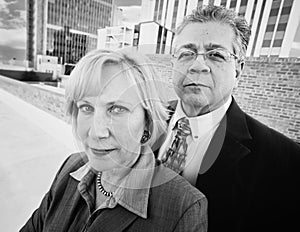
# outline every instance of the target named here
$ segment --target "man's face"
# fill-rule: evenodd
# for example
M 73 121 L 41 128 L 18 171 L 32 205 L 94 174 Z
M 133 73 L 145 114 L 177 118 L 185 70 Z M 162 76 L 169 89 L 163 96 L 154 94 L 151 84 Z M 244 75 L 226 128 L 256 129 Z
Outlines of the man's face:
M 214 110 L 224 104 L 226 100 L 230 97 L 234 87 L 237 81 L 237 77 L 240 73 L 240 65 L 232 54 L 234 53 L 233 47 L 234 33 L 232 29 L 229 25 L 223 24 L 216 22 L 209 22 L 205 23 L 192 23 L 188 25 L 182 30 L 180 34 L 175 37 L 174 45 L 174 53 L 177 58 L 173 58 L 173 83 L 175 91 L 182 102 L 182 106 L 186 114 L 191 117 L 207 113 Z M 190 52 L 195 53 L 201 53 L 215 50 L 216 52 L 209 53 L 205 56 L 199 54 L 196 59 L 184 58 L 189 56 Z M 227 59 L 223 59 L 223 54 L 227 55 Z

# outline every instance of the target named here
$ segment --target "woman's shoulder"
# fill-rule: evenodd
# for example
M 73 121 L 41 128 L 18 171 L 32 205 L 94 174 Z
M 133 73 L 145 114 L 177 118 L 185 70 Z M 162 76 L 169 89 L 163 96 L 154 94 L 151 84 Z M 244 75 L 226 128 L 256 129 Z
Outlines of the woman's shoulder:
M 183 202 L 187 204 L 194 204 L 195 202 L 199 202 L 205 200 L 206 198 L 203 193 L 193 186 L 184 178 L 168 168 L 164 167 L 162 164 L 156 167 L 155 175 L 154 175 L 152 186 L 152 192 L 158 195 L 162 195 L 167 198 L 171 200 L 177 200 Z
M 75 171 L 84 165 L 87 161 L 87 159 L 85 153 L 79 152 L 78 153 L 74 153 L 70 155 L 66 158 L 61 166 L 58 171 L 56 177 L 56 179 L 62 178 L 65 176 L 66 176 Z
M 207 203 L 206 197 L 197 189 L 181 176 L 169 169 L 159 164 L 155 169 L 152 186 L 150 190 L 149 203 L 148 209 L 149 215 L 149 219 L 152 224 L 159 224 L 163 231 L 172 231 L 176 228 L 180 231 L 207 231 L 200 228 L 206 227 Z M 179 229 L 184 228 L 186 229 Z

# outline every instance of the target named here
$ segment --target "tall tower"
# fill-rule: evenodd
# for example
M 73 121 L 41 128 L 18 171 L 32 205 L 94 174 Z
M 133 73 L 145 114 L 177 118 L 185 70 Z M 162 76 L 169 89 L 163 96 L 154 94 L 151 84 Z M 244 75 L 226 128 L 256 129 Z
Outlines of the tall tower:
M 114 0 L 27 0 L 26 5 L 27 9 L 27 39 L 26 58 L 29 62 L 29 67 L 36 67 L 36 55 L 45 55 L 56 56 L 61 64 L 69 63 L 74 64 L 89 51 L 97 48 L 97 29 L 103 27 L 111 25 L 112 21 Z
M 299 47 L 300 41 L 300 11 L 298 10 L 300 7 L 300 0 L 179 0 L 155 0 L 153 12 L 153 20 L 159 23 L 169 29 L 174 30 L 182 21 L 185 16 L 198 6 L 202 6 L 211 4 L 216 5 L 220 5 L 233 10 L 245 17 L 245 18 L 251 27 L 252 32 L 246 56 L 270 56 L 287 57 L 296 56 L 300 57 L 300 51 Z

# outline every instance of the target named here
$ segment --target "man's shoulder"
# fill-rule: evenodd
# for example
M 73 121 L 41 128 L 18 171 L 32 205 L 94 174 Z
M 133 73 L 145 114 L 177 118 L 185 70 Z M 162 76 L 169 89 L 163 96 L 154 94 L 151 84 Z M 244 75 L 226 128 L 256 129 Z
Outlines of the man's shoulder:
M 262 138 L 264 141 L 269 140 L 276 146 L 276 144 L 280 144 L 284 143 L 292 145 L 292 144 L 297 145 L 297 143 L 279 131 L 272 128 L 263 123 L 258 120 L 247 114 L 246 113 L 246 118 L 249 129 L 251 134 L 254 139 L 257 138 Z
M 246 143 L 252 148 L 252 149 L 264 151 L 271 154 L 271 153 L 275 154 L 288 153 L 292 154 L 293 153 L 300 153 L 300 145 L 282 133 L 270 127 L 258 120 L 248 114 L 244 112 L 245 119 L 249 133 L 251 136 L 251 140 Z
M 276 146 L 275 142 L 276 140 L 279 144 L 284 143 L 298 145 L 294 141 L 286 136 L 282 133 L 270 127 L 265 124 L 242 110 L 234 100 L 226 114 L 227 118 L 227 126 L 229 126 L 228 131 L 233 132 L 239 131 L 239 135 L 242 132 L 240 131 L 249 133 L 248 139 L 249 137 L 254 142 L 267 141 L 271 142 Z

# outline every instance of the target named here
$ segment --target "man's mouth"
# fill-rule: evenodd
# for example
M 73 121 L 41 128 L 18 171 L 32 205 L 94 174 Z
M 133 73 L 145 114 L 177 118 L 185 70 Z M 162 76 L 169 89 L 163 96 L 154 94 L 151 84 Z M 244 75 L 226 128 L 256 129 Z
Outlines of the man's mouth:
M 198 83 L 187 83 L 189 84 L 184 84 L 183 87 L 205 87 L 205 85 Z

